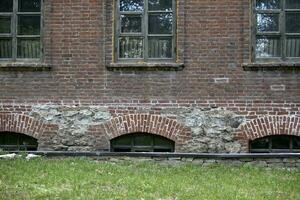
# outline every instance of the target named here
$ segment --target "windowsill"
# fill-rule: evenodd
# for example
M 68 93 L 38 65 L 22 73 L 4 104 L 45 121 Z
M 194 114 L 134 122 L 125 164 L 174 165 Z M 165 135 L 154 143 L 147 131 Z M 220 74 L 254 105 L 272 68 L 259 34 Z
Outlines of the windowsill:
M 267 70 L 300 70 L 300 62 L 281 62 L 277 63 L 272 62 L 268 63 L 243 63 L 242 66 L 244 70 L 249 71 Z
M 51 65 L 43 63 L 36 63 L 18 62 L 0 62 L 0 71 L 48 71 L 51 69 Z
M 106 66 L 108 70 L 118 70 L 122 69 L 126 70 L 127 69 L 146 70 L 177 70 L 175 71 L 181 70 L 184 68 L 184 64 L 182 63 L 111 63 Z

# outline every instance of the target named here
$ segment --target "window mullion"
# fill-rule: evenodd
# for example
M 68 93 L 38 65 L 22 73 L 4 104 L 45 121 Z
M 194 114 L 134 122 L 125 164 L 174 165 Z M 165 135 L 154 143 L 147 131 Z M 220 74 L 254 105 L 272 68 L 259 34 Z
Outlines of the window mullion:
M 281 54 L 283 55 L 281 55 L 283 60 L 285 61 L 286 59 L 286 33 L 285 35 L 286 29 L 286 22 L 285 24 L 286 18 L 285 20 L 286 14 L 285 10 L 286 4 L 285 0 L 282 0 L 282 6 L 280 20 L 280 25 L 281 29 L 280 27 L 281 37 L 281 52 L 282 50 Z
M 177 9 L 176 2 L 175 0 L 172 0 L 172 12 L 173 10 L 172 14 L 173 18 L 172 25 L 172 58 L 176 60 L 176 56 L 174 56 L 178 54 L 176 54 L 177 48 L 177 44 L 176 46 L 177 40 L 176 41 L 177 36 L 176 38 L 177 22 L 177 12 L 176 7 Z
M 12 57 L 13 61 L 16 61 L 17 57 L 17 31 L 18 23 L 17 19 L 18 19 L 17 13 L 18 9 L 18 0 L 13 0 L 13 12 L 12 19 L 13 17 L 12 22 L 13 26 L 12 33 L 12 44 L 13 42 L 12 49 Z
M 144 35 L 143 33 L 144 37 L 144 60 L 147 61 L 148 61 L 148 14 L 149 16 L 148 9 L 148 0 L 144 0 L 144 21 L 145 19 L 144 26 Z
M 252 30 L 251 28 L 252 32 L 252 45 L 251 52 L 252 56 L 251 57 L 252 61 L 254 61 L 256 57 L 256 47 L 257 31 L 257 24 L 256 17 L 257 13 L 256 8 L 256 1 L 253 1 L 251 10 L 253 11 L 252 18 Z

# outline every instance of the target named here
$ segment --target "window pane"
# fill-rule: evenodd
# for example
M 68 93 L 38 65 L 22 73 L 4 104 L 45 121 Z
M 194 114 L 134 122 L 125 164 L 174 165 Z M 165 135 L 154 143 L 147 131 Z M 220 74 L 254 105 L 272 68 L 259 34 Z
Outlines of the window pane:
M 40 39 L 38 38 L 21 38 L 17 40 L 19 41 L 18 42 L 17 51 L 18 58 L 39 58 L 40 56 Z
M 289 33 L 300 33 L 300 14 L 299 12 L 295 13 L 294 12 L 292 13 L 286 13 L 286 32 Z
M 7 33 L 11 33 L 11 21 L 10 17 L 0 16 L 0 34 L 3 33 L 1 34 L 5 33 L 3 34 Z
M 288 37 L 286 40 L 286 48 L 287 54 L 286 52 L 287 57 L 300 57 L 300 37 Z
M 279 9 L 280 7 L 280 0 L 257 0 L 256 3 L 256 9 L 262 10 L 273 9 Z
M 259 138 L 261 139 L 257 139 L 251 142 L 251 149 L 269 149 L 269 142 L 270 142 L 269 138 Z
M 12 12 L 13 10 L 13 0 L 1 0 L 0 3 L 0 12 Z
M 149 33 L 152 34 L 171 34 L 172 32 L 172 25 L 173 17 L 171 13 L 167 13 L 169 14 L 155 14 L 149 15 Z
M 300 137 L 294 137 L 293 140 L 293 149 L 300 149 Z
M 149 39 L 149 46 L 148 44 L 149 52 L 149 57 L 152 58 L 172 58 L 172 38 L 156 38 L 153 37 Z
M 157 136 L 155 137 L 154 138 L 154 146 L 163 146 L 167 148 L 168 147 L 170 147 L 171 149 L 172 145 L 172 141 L 171 141 L 167 139 L 162 137 Z
M 25 16 L 23 15 L 18 17 L 18 34 L 21 35 L 39 35 L 40 33 L 40 16 Z
M 272 139 L 272 149 L 289 149 L 290 145 L 290 137 L 284 136 L 273 136 Z
M 138 15 L 121 15 L 121 32 L 124 33 L 137 33 L 141 32 L 142 20 L 140 16 Z
M 20 12 L 40 12 L 41 4 L 40 5 L 40 0 L 19 0 L 18 3 L 18 8 Z
M 137 146 L 151 146 L 152 144 L 153 136 L 151 135 L 143 135 L 145 134 L 137 135 L 139 134 L 135 135 L 134 140 L 134 145 Z
M 113 143 L 115 144 L 113 145 L 126 145 L 131 146 L 131 137 L 126 135 L 124 136 L 122 136 L 116 139 L 115 139 Z
M 298 0 L 286 0 L 286 8 L 291 9 L 300 9 L 300 1 Z
M 143 0 L 120 0 L 120 11 L 142 11 L 143 9 L 144 3 L 143 5 Z
M 11 58 L 12 56 L 12 40 L 9 38 L 0 38 L 0 58 Z
M 154 11 L 154 10 L 167 11 L 172 11 L 172 0 L 149 0 L 149 10 Z
M 279 14 L 257 14 L 257 31 L 260 32 L 275 31 L 279 31 Z
M 280 40 L 279 38 L 263 37 L 257 37 L 256 44 L 256 57 L 279 57 L 281 53 L 280 54 L 281 50 Z
M 121 37 L 119 40 L 119 54 L 120 58 L 142 58 L 143 56 L 143 40 L 142 38 L 126 37 Z

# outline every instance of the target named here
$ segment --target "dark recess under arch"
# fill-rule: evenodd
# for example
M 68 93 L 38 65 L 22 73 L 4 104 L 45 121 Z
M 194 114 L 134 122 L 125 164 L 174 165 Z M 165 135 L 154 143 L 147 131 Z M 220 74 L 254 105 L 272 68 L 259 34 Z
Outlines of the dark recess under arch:
M 30 136 L 24 134 L 9 132 L 0 132 L 0 149 L 8 151 L 21 151 L 36 151 L 38 147 L 38 144 L 37 139 L 34 138 Z
M 146 133 L 131 133 L 133 134 L 128 134 L 120 136 L 111 140 L 111 151 L 116 152 L 174 152 L 174 150 L 175 142 L 164 137 L 158 135 Z
M 285 135 L 271 135 L 264 137 L 260 138 L 250 141 L 250 152 L 255 153 L 283 153 L 292 152 L 297 153 L 295 152 L 300 152 L 300 138 L 299 136 Z

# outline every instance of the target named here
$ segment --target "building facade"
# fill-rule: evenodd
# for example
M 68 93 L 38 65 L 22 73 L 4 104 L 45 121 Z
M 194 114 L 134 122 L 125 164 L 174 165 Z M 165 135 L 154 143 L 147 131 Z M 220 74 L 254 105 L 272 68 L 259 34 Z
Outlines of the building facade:
M 295 0 L 138 0 L 0 0 L 0 142 L 2 147 L 21 148 L 44 150 L 67 151 L 161 151 L 192 152 L 215 152 L 222 153 L 243 152 L 300 151 L 300 2 Z

